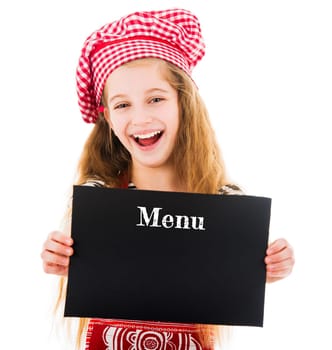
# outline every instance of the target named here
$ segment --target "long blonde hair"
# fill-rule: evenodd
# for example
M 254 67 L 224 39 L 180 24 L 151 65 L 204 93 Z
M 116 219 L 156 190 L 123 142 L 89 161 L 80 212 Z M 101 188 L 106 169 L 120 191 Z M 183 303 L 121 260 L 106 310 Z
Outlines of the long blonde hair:
M 224 166 L 214 132 L 210 122 L 207 110 L 192 79 L 184 72 L 173 64 L 158 59 L 164 72 L 166 81 L 178 92 L 178 98 L 180 122 L 177 139 L 172 155 L 177 176 L 185 181 L 187 192 L 212 194 L 216 194 L 221 187 L 227 183 Z M 121 143 L 110 128 L 102 113 L 101 113 L 95 125 L 84 146 L 78 166 L 77 179 L 76 184 L 82 184 L 92 179 L 101 180 L 108 187 L 121 187 L 124 181 L 130 177 L 131 163 L 131 157 L 129 153 Z M 211 334 L 220 335 L 221 327 L 204 325 L 197 325 L 202 343 L 206 345 L 211 342 Z M 78 325 L 77 336 L 77 343 L 78 349 L 82 342 L 89 320 L 81 318 Z M 65 298 L 66 278 L 61 278 L 59 296 L 57 304 L 59 306 Z M 158 60 L 149 58 L 130 62 L 125 65 L 140 64 L 141 61 Z

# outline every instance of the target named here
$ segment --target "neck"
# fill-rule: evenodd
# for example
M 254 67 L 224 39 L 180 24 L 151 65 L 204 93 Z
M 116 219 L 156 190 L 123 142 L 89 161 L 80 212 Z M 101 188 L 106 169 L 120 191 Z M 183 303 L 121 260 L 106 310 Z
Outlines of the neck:
M 147 190 L 161 191 L 176 192 L 185 192 L 185 188 L 179 179 L 177 179 L 173 167 L 152 168 L 142 167 L 138 165 L 133 166 L 131 180 L 135 185 L 138 189 Z

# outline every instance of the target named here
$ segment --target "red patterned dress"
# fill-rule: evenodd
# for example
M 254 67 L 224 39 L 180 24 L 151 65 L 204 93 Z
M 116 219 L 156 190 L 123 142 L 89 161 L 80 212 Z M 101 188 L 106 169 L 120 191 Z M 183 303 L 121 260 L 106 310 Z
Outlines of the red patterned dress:
M 198 333 L 198 328 L 191 324 L 164 323 L 160 322 L 134 321 L 118 320 L 92 319 L 89 323 L 86 341 L 85 350 L 212 350 L 214 347 L 203 347 L 199 340 Z

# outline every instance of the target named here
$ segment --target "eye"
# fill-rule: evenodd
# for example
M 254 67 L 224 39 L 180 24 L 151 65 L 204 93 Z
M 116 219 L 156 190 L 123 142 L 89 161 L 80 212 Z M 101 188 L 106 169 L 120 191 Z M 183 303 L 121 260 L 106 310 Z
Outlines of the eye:
M 156 103 L 160 102 L 164 100 L 164 98 L 159 97 L 155 97 L 151 99 L 150 102 L 151 103 L 153 104 Z
M 116 105 L 115 104 L 114 109 L 123 109 L 129 106 L 129 104 L 127 103 L 120 103 Z

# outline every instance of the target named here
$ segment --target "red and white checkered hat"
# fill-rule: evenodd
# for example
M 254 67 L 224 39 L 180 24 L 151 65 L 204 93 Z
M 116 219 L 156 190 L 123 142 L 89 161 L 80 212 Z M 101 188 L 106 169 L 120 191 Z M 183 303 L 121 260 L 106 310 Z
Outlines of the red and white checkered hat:
M 82 50 L 77 69 L 77 89 L 79 105 L 84 121 L 91 123 L 96 122 L 103 89 L 108 76 L 117 68 L 127 62 L 141 58 L 152 57 L 159 58 L 170 62 L 179 67 L 190 75 L 193 68 L 204 55 L 205 47 L 201 33 L 200 25 L 197 17 L 187 10 L 179 9 L 169 9 L 171 10 L 140 12 L 135 12 L 104 26 L 90 35 L 85 42 Z

